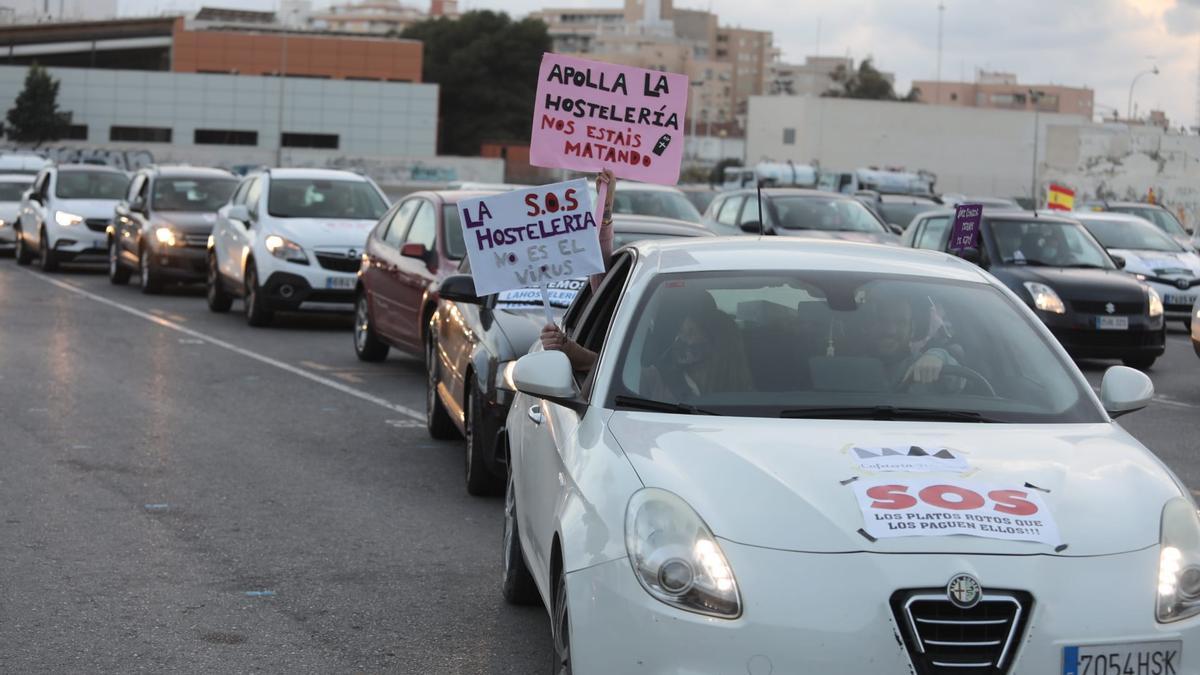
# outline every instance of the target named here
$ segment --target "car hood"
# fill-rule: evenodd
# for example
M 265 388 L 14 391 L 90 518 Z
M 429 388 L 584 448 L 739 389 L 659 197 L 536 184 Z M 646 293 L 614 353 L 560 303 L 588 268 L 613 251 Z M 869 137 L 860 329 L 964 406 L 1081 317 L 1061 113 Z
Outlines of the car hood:
M 365 245 L 368 236 L 377 221 L 360 219 L 323 219 L 292 218 L 272 220 L 272 231 L 303 246 L 310 247 L 353 247 L 361 250 Z
M 780 236 L 790 236 L 868 243 L 900 245 L 900 237 L 894 234 L 881 232 L 877 233 L 858 231 L 836 231 L 801 229 L 791 229 L 777 228 L 774 233 Z
M 617 410 L 608 425 L 645 485 L 669 490 L 688 502 L 719 537 L 744 544 L 787 550 L 827 553 L 859 551 L 902 553 L 1055 554 L 1054 547 L 1036 542 L 1008 541 L 961 535 L 887 538 L 871 541 L 859 533 L 865 522 L 848 479 L 922 480 L 931 478 L 1018 489 L 1036 486 L 1057 525 L 1067 556 L 1102 555 L 1134 550 L 1158 544 L 1162 505 L 1182 492 L 1169 472 L 1129 435 L 1114 424 L 1004 425 L 702 417 Z M 967 472 L 871 473 L 862 470 L 851 460 L 850 447 L 903 447 L 911 445 L 951 449 L 969 462 Z
M 1151 276 L 1171 278 L 1176 277 L 1185 277 L 1192 278 L 1200 276 L 1200 257 L 1193 253 L 1187 252 L 1117 249 L 1110 249 L 1110 253 L 1123 257 L 1127 263 L 1123 271 Z
M 118 200 L 65 199 L 59 199 L 54 202 L 54 210 L 66 212 L 81 216 L 85 219 L 97 219 L 101 218 L 109 220 L 113 219 Z
M 1110 270 L 1087 268 L 1065 268 L 1008 265 L 991 268 L 991 272 L 1000 279 L 1009 282 L 1009 287 L 1023 294 L 1022 282 L 1039 282 L 1047 285 L 1064 300 L 1074 300 L 1116 302 L 1145 302 L 1146 294 L 1143 285 L 1133 277 L 1122 270 Z
M 216 221 L 216 212 L 160 211 L 155 213 L 154 223 L 158 225 L 168 225 L 177 230 L 192 234 L 210 233 Z

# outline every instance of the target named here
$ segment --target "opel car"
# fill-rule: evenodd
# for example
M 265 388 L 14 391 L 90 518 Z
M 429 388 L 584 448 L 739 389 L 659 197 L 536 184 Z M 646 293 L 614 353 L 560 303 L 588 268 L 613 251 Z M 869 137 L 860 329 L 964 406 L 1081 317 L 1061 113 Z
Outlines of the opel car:
M 116 205 L 126 194 L 129 178 L 123 171 L 96 165 L 58 165 L 41 169 L 22 201 L 14 228 L 16 261 L 20 265 L 29 265 L 36 256 L 43 271 L 51 272 L 57 269 L 60 262 L 102 260 L 107 251 L 107 230 L 112 220 Z

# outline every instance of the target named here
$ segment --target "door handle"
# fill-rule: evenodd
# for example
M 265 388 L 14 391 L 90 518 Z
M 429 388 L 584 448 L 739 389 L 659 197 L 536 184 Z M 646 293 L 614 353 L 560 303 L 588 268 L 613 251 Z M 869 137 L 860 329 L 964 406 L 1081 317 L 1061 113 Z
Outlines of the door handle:
M 541 425 L 544 420 L 540 405 L 533 405 L 528 409 L 527 414 L 530 420 L 532 420 L 537 425 Z

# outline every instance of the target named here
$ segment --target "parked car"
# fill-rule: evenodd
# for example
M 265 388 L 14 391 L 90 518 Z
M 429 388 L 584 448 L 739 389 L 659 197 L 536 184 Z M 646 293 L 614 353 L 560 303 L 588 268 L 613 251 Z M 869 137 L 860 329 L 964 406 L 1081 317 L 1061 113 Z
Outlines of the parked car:
M 15 248 L 15 232 L 14 228 L 21 208 L 21 204 L 24 192 L 30 187 L 34 179 L 34 175 L 17 173 L 9 174 L 0 174 L 0 252 L 7 253 L 12 252 Z
M 1112 212 L 1080 212 L 1072 214 L 1122 266 L 1124 270 L 1154 288 L 1163 300 L 1166 320 L 1179 320 L 1190 329 L 1193 305 L 1198 297 L 1197 288 L 1200 284 L 1200 256 L 1182 246 L 1153 225 L 1138 217 Z
M 115 218 L 108 232 L 109 279 L 114 284 L 126 284 L 134 270 L 138 273 L 139 285 L 143 293 L 157 293 L 165 281 L 200 282 L 206 279 L 206 248 L 216 220 L 217 210 L 228 202 L 238 181 L 233 175 L 223 170 L 182 166 L 178 167 L 149 167 L 135 172 L 125 198 L 115 207 Z
M 703 221 L 701 215 L 680 189 L 674 187 L 629 181 L 618 181 L 613 208 L 614 215 L 618 214 L 646 216 L 679 220 L 699 224 Z M 593 202 L 595 202 L 596 195 L 592 184 Z
M 52 161 L 38 154 L 23 152 L 0 153 L 0 174 L 25 174 L 31 182 L 34 176 L 42 170 L 53 165 Z
M 348 306 L 354 303 L 357 274 L 368 233 L 389 207 L 385 195 L 373 181 L 354 172 L 318 169 L 271 169 L 245 178 L 236 189 L 229 203 L 219 209 L 207 255 L 206 281 L 208 306 L 214 312 L 227 312 L 235 298 L 242 298 L 246 320 L 252 327 L 269 325 L 275 312 Z
M 563 352 L 533 350 L 510 369 L 517 393 L 507 419 L 510 465 L 504 519 L 501 589 L 510 603 L 544 603 L 550 620 L 555 673 L 1078 673 L 1100 653 L 1108 664 L 1165 663 L 1184 673 L 1181 657 L 1200 637 L 1194 568 L 1200 565 L 1200 518 L 1188 489 L 1155 456 L 1112 419 L 1150 404 L 1155 389 L 1147 375 L 1118 365 L 1105 372 L 1098 396 L 1037 317 L 990 275 L 947 255 L 838 242 L 742 240 L 643 242 L 617 259 L 588 307 L 564 320 L 566 332 L 600 356 L 592 372 L 575 372 Z M 960 356 L 924 384 L 905 378 L 906 334 L 934 307 L 954 334 L 942 348 Z
M 18 265 L 28 265 L 35 257 L 39 258 L 41 269 L 46 272 L 56 271 L 60 262 L 101 260 L 107 252 L 107 229 L 111 222 L 116 204 L 125 194 L 130 179 L 124 172 L 103 166 L 79 164 L 50 166 L 39 171 L 32 186 L 24 195 L 15 227 L 15 255 Z
M 680 185 L 679 188 L 684 195 L 689 200 L 699 213 L 703 213 L 719 192 L 711 186 L 699 184 L 694 184 L 690 185 Z
M 854 194 L 855 198 L 862 202 L 870 208 L 886 223 L 902 231 L 907 228 L 917 214 L 940 207 L 941 203 L 938 198 L 930 196 L 884 193 L 868 190 L 863 190 Z
M 430 320 L 438 305 L 437 283 L 454 272 L 467 254 L 457 203 L 462 200 L 489 196 L 498 192 L 445 190 L 413 193 L 394 205 L 379 221 L 369 234 L 355 287 L 354 351 L 361 361 L 376 362 L 384 360 L 392 347 L 416 355 L 424 355 L 429 364 L 432 347 L 429 338 Z
M 850 196 L 812 190 L 789 188 L 763 188 L 760 194 L 767 216 L 764 221 L 759 212 L 759 199 L 757 190 L 743 190 L 721 193 L 709 207 L 704 219 L 705 226 L 720 235 L 758 234 L 794 236 L 876 243 L 895 244 L 899 243 L 898 227 L 889 228 L 882 219 L 856 199 Z
M 1034 310 L 1070 354 L 1077 358 L 1121 359 L 1127 366 L 1147 370 L 1165 350 L 1165 326 L 1162 299 L 1154 289 L 1125 273 L 1081 224 L 1070 217 L 1029 212 L 983 210 L 980 234 L 981 249 L 966 255 L 997 278 Z M 947 252 L 953 211 L 937 211 L 919 215 L 904 236 L 903 245 Z
M 540 292 L 536 287 L 509 291 L 480 298 L 475 293 L 468 260 L 464 259 L 457 274 L 445 278 L 440 284 L 438 308 L 430 324 L 431 355 L 428 360 L 427 427 L 433 438 L 466 437 L 466 484 L 470 495 L 493 494 L 503 489 L 505 474 L 504 458 L 496 453 L 503 446 L 497 442 L 512 398 L 512 388 L 504 382 L 503 371 L 508 364 L 529 351 L 546 321 Z M 699 225 L 679 221 L 617 214 L 614 218 L 614 250 L 638 240 L 713 236 Z M 548 288 L 554 316 L 559 319 L 581 290 L 590 295 L 587 278 L 554 282 Z
M 1140 217 L 1150 222 L 1182 245 L 1194 251 L 1196 247 L 1192 240 L 1192 234 L 1186 230 L 1174 213 L 1160 205 L 1140 202 L 1094 201 L 1086 203 L 1079 208 L 1084 212 L 1093 212 L 1100 211 L 1121 213 Z

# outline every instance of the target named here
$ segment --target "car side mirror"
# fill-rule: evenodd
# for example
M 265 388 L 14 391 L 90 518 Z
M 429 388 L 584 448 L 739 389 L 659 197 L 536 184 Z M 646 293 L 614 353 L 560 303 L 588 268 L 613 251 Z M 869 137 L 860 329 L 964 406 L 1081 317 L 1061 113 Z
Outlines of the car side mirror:
M 227 213 L 227 219 L 238 221 L 248 226 L 251 219 L 247 206 L 243 204 L 237 204 L 229 206 Z
M 546 399 L 572 407 L 579 394 L 569 359 L 563 352 L 555 350 L 530 353 L 520 358 L 516 363 L 512 373 L 513 382 L 517 390 L 532 396 Z
M 1115 418 L 1141 409 L 1147 406 L 1154 396 L 1154 385 L 1150 378 L 1143 372 L 1124 366 L 1113 366 L 1106 371 L 1102 380 L 1100 394 L 1102 405 L 1111 417 Z
M 428 250 L 424 244 L 415 242 L 410 242 L 402 245 L 399 252 L 401 256 L 426 261 L 428 257 Z
M 477 296 L 472 275 L 462 274 L 456 274 L 445 278 L 441 283 L 438 290 L 438 294 L 441 299 L 470 304 L 483 304 L 484 300 Z
M 1125 268 L 1127 263 L 1126 259 L 1122 256 L 1118 255 L 1110 254 L 1110 256 L 1118 268 L 1123 269 Z
M 740 230 L 749 234 L 759 234 L 764 232 L 762 223 L 759 221 L 748 221 L 740 224 Z

